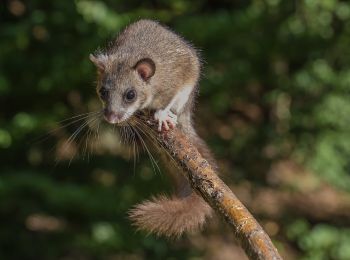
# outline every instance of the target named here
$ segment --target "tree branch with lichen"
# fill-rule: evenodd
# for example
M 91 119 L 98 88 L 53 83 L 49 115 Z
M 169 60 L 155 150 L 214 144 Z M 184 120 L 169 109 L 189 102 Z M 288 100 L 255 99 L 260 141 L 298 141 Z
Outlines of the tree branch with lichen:
M 178 167 L 183 169 L 193 189 L 204 198 L 207 202 L 215 211 L 219 215 L 224 218 L 231 228 L 243 248 L 250 259 L 258 260 L 267 259 L 282 259 L 269 237 L 255 219 L 224 182 L 219 178 L 217 173 L 207 160 L 205 160 L 196 147 L 186 136 L 181 130 L 177 128 L 164 132 L 157 132 L 157 124 L 147 116 L 143 115 L 137 116 L 151 127 L 162 149 L 166 149 L 176 162 Z

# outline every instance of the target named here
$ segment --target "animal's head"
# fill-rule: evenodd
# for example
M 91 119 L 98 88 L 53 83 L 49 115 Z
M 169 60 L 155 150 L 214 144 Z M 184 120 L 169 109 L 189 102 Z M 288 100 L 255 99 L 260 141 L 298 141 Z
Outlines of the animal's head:
M 148 58 L 143 58 L 130 65 L 129 61 L 102 54 L 90 54 L 90 60 L 94 63 L 97 68 L 98 73 L 97 86 L 97 93 L 103 105 L 105 120 L 112 124 L 121 123 L 127 120 L 137 111 L 147 106 L 152 98 L 152 89 L 150 85 L 151 79 L 155 73 L 156 67 L 152 59 Z

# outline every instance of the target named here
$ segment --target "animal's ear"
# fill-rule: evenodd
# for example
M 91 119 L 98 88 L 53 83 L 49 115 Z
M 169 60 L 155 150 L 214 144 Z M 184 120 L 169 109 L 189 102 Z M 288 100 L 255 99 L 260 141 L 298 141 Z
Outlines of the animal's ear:
M 97 70 L 104 71 L 105 71 L 106 67 L 107 57 L 106 55 L 97 55 L 97 56 L 93 54 L 90 54 L 89 57 L 90 61 L 94 63 L 94 65 L 99 69 Z
M 155 63 L 154 63 L 152 59 L 148 58 L 144 58 L 144 59 L 139 60 L 134 67 L 137 72 L 141 78 L 145 81 L 149 80 L 154 74 L 156 69 Z

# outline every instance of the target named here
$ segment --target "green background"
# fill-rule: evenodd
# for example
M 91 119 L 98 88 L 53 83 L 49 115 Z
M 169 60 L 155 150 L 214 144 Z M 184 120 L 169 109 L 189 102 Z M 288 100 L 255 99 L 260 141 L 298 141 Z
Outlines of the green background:
M 127 24 L 141 18 L 156 19 L 168 25 L 200 49 L 205 62 L 195 119 L 199 133 L 207 141 L 219 162 L 223 178 L 258 219 L 286 259 L 350 259 L 350 5 L 349 1 L 323 0 L 291 1 L 271 0 L 166 1 L 162 0 L 144 1 L 134 0 L 84 1 L 9 0 L 0 2 L 0 259 L 233 259 L 242 259 L 242 254 L 227 226 L 218 219 L 211 220 L 202 232 L 171 241 L 136 231 L 127 218 L 127 210 L 136 203 L 154 194 L 171 192 L 171 187 L 165 173 L 154 170 L 146 154 L 141 155 L 135 166 L 128 150 L 121 146 L 111 127 L 102 126 L 98 136 L 88 133 L 86 128 L 67 146 L 68 137 L 84 122 L 62 121 L 67 118 L 100 108 L 95 92 L 95 69 L 88 59 L 88 54 L 103 46 Z

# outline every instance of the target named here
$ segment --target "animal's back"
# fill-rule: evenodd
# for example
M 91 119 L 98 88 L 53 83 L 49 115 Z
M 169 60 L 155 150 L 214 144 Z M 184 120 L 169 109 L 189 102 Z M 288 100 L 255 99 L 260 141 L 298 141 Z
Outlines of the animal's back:
M 133 53 L 137 55 L 146 53 L 156 57 L 160 60 L 167 58 L 174 58 L 178 60 L 185 58 L 190 54 L 195 54 L 194 48 L 187 42 L 168 28 L 152 20 L 140 20 L 125 28 L 119 35 L 115 41 L 115 44 L 112 51 Z
M 200 61 L 197 51 L 186 41 L 180 36 L 176 34 L 169 29 L 155 21 L 142 19 L 130 25 L 123 30 L 116 39 L 108 52 L 122 60 L 126 60 L 130 65 L 134 64 L 139 60 L 145 57 L 151 58 L 156 64 L 157 77 L 161 77 L 160 81 L 166 86 L 166 84 L 173 84 L 178 81 L 180 85 L 189 82 L 196 84 L 200 73 Z

